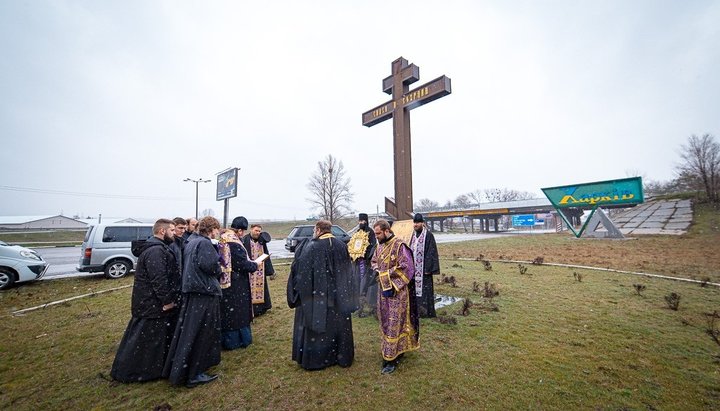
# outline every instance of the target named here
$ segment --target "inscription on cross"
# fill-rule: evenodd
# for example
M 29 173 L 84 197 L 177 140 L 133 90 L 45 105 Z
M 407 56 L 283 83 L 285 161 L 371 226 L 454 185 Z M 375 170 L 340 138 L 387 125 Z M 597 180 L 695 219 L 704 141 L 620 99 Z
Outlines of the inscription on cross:
M 400 57 L 391 63 L 391 75 L 382 81 L 382 90 L 386 93 L 392 95 L 392 99 L 362 114 L 362 122 L 364 126 L 370 127 L 389 119 L 393 118 L 394 173 L 395 201 L 385 198 L 385 211 L 396 219 L 401 220 L 412 216 L 413 206 L 410 120 L 409 111 L 415 108 L 445 96 L 451 93 L 451 80 L 444 75 L 414 89 L 409 91 L 409 85 L 419 80 L 419 67 Z

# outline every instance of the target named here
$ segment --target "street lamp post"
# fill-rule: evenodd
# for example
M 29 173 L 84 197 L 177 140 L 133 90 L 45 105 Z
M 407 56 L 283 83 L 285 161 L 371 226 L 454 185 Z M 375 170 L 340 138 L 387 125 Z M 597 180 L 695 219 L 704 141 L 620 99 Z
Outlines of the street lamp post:
M 182 181 L 187 182 L 191 182 L 195 183 L 196 188 L 195 189 L 196 198 L 195 203 L 195 217 L 197 220 L 199 215 L 198 210 L 198 189 L 199 183 L 206 183 L 211 181 L 212 180 L 199 178 L 197 180 L 188 178 L 186 178 Z

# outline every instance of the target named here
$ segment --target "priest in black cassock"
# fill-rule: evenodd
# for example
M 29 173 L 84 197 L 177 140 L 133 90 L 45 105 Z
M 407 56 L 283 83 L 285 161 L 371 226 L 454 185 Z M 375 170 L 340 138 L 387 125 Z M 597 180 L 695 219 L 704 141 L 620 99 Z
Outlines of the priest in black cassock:
M 253 318 L 253 309 L 250 286 L 250 274 L 258 269 L 258 264 L 248 259 L 248 254 L 241 240 L 245 230 L 241 227 L 247 227 L 248 223 L 246 217 L 240 216 L 233 219 L 230 229 L 223 233 L 219 244 L 223 274 L 220 280 L 220 285 L 222 289 L 221 306 L 222 343 L 223 349 L 230 350 L 241 348 L 245 348 L 252 343 L 251 323 Z
M 293 334 L 292 357 L 303 369 L 315 370 L 338 364 L 343 367 L 351 366 L 354 358 L 354 351 L 351 315 L 358 307 L 356 284 L 352 277 L 351 262 L 346 245 L 331 234 L 332 223 L 322 220 L 315 224 L 314 238 L 301 242 L 296 249 L 287 286 L 287 297 L 289 308 L 295 308 L 295 314 Z
M 347 246 L 352 262 L 354 280 L 358 282 L 361 297 L 359 317 L 364 317 L 368 315 L 376 316 L 377 296 L 377 282 L 372 274 L 371 260 L 377 243 L 374 232 L 369 226 L 369 221 L 367 213 L 360 213 L 358 219 L 358 228 L 349 241 Z M 367 304 L 368 312 L 364 311 Z
M 222 274 L 219 254 L 211 240 L 219 236 L 220 224 L 214 217 L 206 216 L 199 221 L 196 232 L 190 236 L 186 245 L 182 283 L 182 303 L 175 331 L 163 372 L 172 385 L 184 384 L 189 388 L 214 381 L 219 375 L 205 373 L 209 368 L 220 363 L 221 357 L 221 322 L 220 304 L 221 290 L 219 279 Z
M 432 276 L 440 273 L 439 259 L 436 242 L 433 234 L 426 228 L 423 216 L 418 213 L 413 217 L 414 231 L 410 243 L 410 247 L 413 253 L 415 268 L 415 292 L 418 309 L 418 313 L 421 318 L 432 318 L 436 317 L 436 313 L 434 305 L 435 296 Z
M 153 237 L 147 240 L 133 241 L 132 251 L 138 258 L 134 281 L 131 304 L 132 317 L 122 339 L 112 366 L 111 375 L 114 380 L 122 382 L 142 382 L 161 378 L 173 331 L 174 318 L 177 314 L 176 304 L 177 292 L 172 285 L 178 275 L 178 269 L 174 255 L 168 246 L 174 241 L 174 225 L 172 220 L 160 219 L 153 225 Z

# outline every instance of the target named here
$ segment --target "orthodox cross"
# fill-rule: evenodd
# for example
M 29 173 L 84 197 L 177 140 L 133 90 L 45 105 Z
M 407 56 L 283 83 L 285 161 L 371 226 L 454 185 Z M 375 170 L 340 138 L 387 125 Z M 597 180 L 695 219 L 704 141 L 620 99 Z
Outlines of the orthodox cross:
M 394 153 L 394 176 L 395 196 L 393 201 L 385 197 L 385 212 L 398 220 L 405 219 L 412 216 L 413 206 L 410 121 L 410 110 L 445 96 L 451 93 L 451 80 L 444 75 L 410 91 L 409 85 L 419 80 L 419 67 L 400 57 L 391 63 L 391 75 L 382 81 L 382 90 L 386 93 L 392 95 L 392 99 L 362 114 L 362 125 L 370 127 L 391 118 L 393 119 Z

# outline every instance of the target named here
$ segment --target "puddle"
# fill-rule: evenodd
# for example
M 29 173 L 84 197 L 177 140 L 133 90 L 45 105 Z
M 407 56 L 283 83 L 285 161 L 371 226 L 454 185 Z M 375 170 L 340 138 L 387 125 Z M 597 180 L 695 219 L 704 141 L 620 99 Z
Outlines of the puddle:
M 462 298 L 442 295 L 436 294 L 435 297 L 435 308 L 436 310 L 440 308 L 448 306 L 454 303 L 462 300 Z

